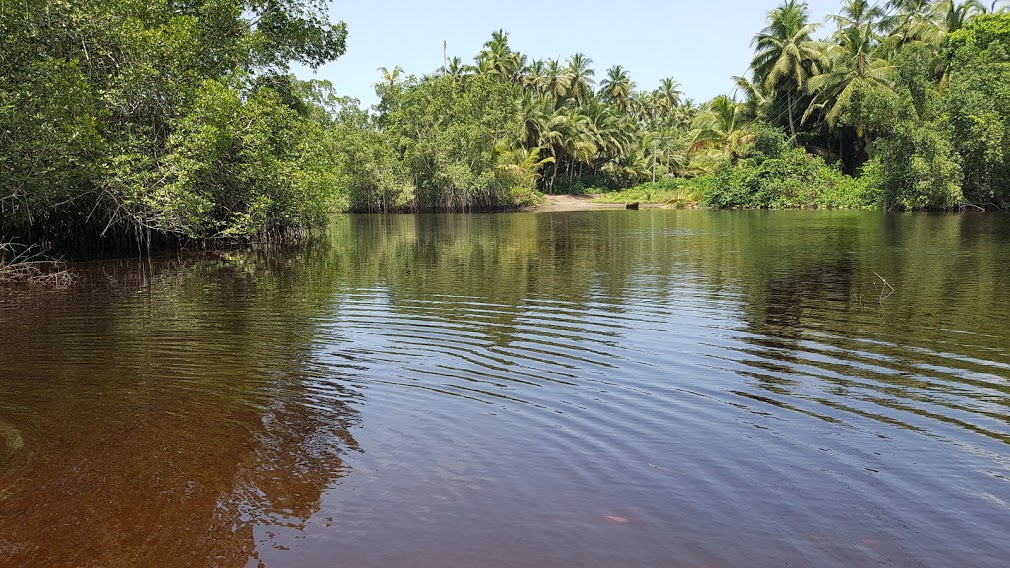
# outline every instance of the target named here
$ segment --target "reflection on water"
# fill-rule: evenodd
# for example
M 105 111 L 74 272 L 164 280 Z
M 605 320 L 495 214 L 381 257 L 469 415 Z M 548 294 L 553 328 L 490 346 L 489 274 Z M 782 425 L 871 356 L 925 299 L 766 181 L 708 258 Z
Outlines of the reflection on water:
M 317 510 L 321 493 L 345 471 L 341 454 L 358 449 L 348 430 L 359 418 L 349 403 L 361 394 L 339 365 L 322 363 L 313 356 L 314 343 L 326 337 L 305 322 L 331 301 L 302 284 L 314 271 L 295 259 L 260 270 L 226 259 L 185 262 L 164 261 L 155 266 L 109 263 L 90 267 L 80 289 L 67 293 L 41 293 L 6 299 L 2 313 L 4 355 L 0 372 L 0 415 L 23 432 L 25 442 L 6 471 L 0 471 L 0 555 L 6 565 L 126 566 L 181 565 L 201 558 L 221 566 L 241 565 L 269 540 L 269 533 L 256 534 L 256 526 L 297 526 Z
M 1010 222 L 999 216 L 927 216 L 810 212 L 607 211 L 560 214 L 353 216 L 340 219 L 326 238 L 297 248 L 88 264 L 80 287 L 60 293 L 10 289 L 0 295 L 0 561 L 10 565 L 418 566 L 880 566 L 996 566 L 1010 553 L 1010 327 L 1005 292 L 1010 284 Z

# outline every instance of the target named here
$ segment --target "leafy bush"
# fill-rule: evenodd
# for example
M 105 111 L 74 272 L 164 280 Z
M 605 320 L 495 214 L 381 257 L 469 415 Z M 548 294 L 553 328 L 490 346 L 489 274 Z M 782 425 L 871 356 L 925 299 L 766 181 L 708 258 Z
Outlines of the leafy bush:
M 694 191 L 690 186 L 691 182 L 682 178 L 666 178 L 653 182 L 649 182 L 623 190 L 604 193 L 593 200 L 602 203 L 630 203 L 635 202 L 653 204 L 663 204 L 675 206 L 686 206 L 696 202 Z
M 458 83 L 450 77 L 428 78 L 404 88 L 398 85 L 385 89 L 380 107 L 385 110 L 378 120 L 384 134 L 391 138 L 393 150 L 402 160 L 410 178 L 415 181 L 415 193 L 412 208 L 418 210 L 464 210 L 506 208 L 526 204 L 534 198 L 535 172 L 522 173 L 511 167 L 501 167 L 500 154 L 496 149 L 502 139 L 519 129 L 516 87 L 490 76 L 474 76 Z
M 926 46 L 911 44 L 902 48 L 893 58 L 893 63 L 899 71 L 895 89 L 859 89 L 842 117 L 842 121 L 855 127 L 872 129 L 876 137 L 869 145 L 870 161 L 863 170 L 873 172 L 875 181 L 882 190 L 887 208 L 918 209 L 947 209 L 957 207 L 963 199 L 961 188 L 963 178 L 960 156 L 956 153 L 953 142 L 953 132 L 947 115 L 942 112 L 942 96 L 932 87 L 931 58 Z
M 130 0 L 87 0 L 73 1 L 23 0 L 17 9 L 0 8 L 0 175 L 0 232 L 28 243 L 47 243 L 65 252 L 95 252 L 179 239 L 218 237 L 247 238 L 323 225 L 334 202 L 334 151 L 312 104 L 301 95 L 303 83 L 286 74 L 293 60 L 315 68 L 344 53 L 346 30 L 342 23 L 330 23 L 325 5 L 315 0 L 178 2 Z
M 759 208 L 772 209 L 818 207 L 839 208 L 869 208 L 879 206 L 881 193 L 874 187 L 872 178 L 854 179 L 829 166 L 819 157 L 807 154 L 803 149 L 794 147 L 780 130 L 767 126 L 755 127 L 753 137 L 744 148 L 739 157 L 727 157 L 717 168 L 715 174 L 694 179 L 690 183 L 701 204 L 717 208 Z

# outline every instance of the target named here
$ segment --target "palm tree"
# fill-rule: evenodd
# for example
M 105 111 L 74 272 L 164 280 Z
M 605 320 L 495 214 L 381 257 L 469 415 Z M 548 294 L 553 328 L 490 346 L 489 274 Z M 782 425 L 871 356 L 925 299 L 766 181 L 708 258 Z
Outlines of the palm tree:
M 619 160 L 612 166 L 612 170 L 616 178 L 628 184 L 634 184 L 646 181 L 650 178 L 652 171 L 651 165 L 644 148 L 636 148 L 633 152 Z
M 601 82 L 601 94 L 603 98 L 625 112 L 629 112 L 631 108 L 631 98 L 635 87 L 635 83 L 631 81 L 629 73 L 620 64 L 607 69 L 607 78 Z
M 540 95 L 544 95 L 544 86 L 546 75 L 546 66 L 542 60 L 535 60 L 522 70 L 522 82 L 525 89 Z
M 636 115 L 642 124 L 650 124 L 654 122 L 658 119 L 660 105 L 657 100 L 656 94 L 651 92 L 638 92 L 633 95 L 632 100 L 633 111 Z
M 613 106 L 605 104 L 597 99 L 590 99 L 580 110 L 590 119 L 590 130 L 598 149 L 598 153 L 593 164 L 594 170 L 604 163 L 612 160 L 624 154 L 631 143 L 633 136 L 627 114 L 619 111 Z
M 592 59 L 581 53 L 577 53 L 568 59 L 567 73 L 570 77 L 570 93 L 577 101 L 582 102 L 592 96 L 593 90 L 595 71 L 590 66 L 592 63 Z
M 689 150 L 692 154 L 700 150 L 713 147 L 721 149 L 727 155 L 737 152 L 747 140 L 746 126 L 743 117 L 741 104 L 725 95 L 721 95 L 709 102 L 704 110 L 694 121 L 694 129 L 691 134 L 693 142 Z
M 890 15 L 885 18 L 883 22 L 883 26 L 891 35 L 903 38 L 907 33 L 910 27 L 917 21 L 926 17 L 929 5 L 934 0 L 888 0 L 885 7 Z
M 895 70 L 886 60 L 873 57 L 875 42 L 875 36 L 869 24 L 858 27 L 849 27 L 836 34 L 837 44 L 830 44 L 825 51 L 822 66 L 825 72 L 808 80 L 808 91 L 815 96 L 803 117 L 804 123 L 814 112 L 822 112 L 826 123 L 833 129 L 857 85 L 873 84 L 888 87 L 892 84 Z
M 401 66 L 397 65 L 391 70 L 385 66 L 377 69 L 382 75 L 382 83 L 390 87 L 394 87 L 402 83 L 404 70 Z
M 535 180 L 541 178 L 541 170 L 548 164 L 552 164 L 556 161 L 552 156 L 541 157 L 545 149 L 541 147 L 527 148 L 522 147 L 512 148 L 498 144 L 495 149 L 499 169 L 503 170 L 518 176 L 529 176 Z
M 540 134 L 544 146 L 548 147 L 552 157 L 556 158 L 549 187 L 553 191 L 560 171 L 564 169 L 570 182 L 575 177 L 576 167 L 586 164 L 591 164 L 599 150 L 593 125 L 591 119 L 580 111 L 579 107 L 569 102 L 557 108 Z
M 985 7 L 979 0 L 966 0 L 959 3 L 954 0 L 938 0 L 931 8 L 931 19 L 935 23 L 935 27 L 939 32 L 933 34 L 933 45 L 939 50 L 946 36 L 963 28 L 976 16 L 987 12 Z
M 453 79 L 454 82 L 459 83 L 467 73 L 467 66 L 463 64 L 460 57 L 454 57 L 450 59 L 446 68 L 445 74 Z
M 769 13 L 768 24 L 753 40 L 757 52 L 751 64 L 756 78 L 762 82 L 766 88 L 786 95 L 790 133 L 795 137 L 796 133 L 796 124 L 794 116 L 794 100 L 803 90 L 809 77 L 817 73 L 818 44 L 812 40 L 812 34 L 818 26 L 809 22 L 809 11 L 806 3 L 795 0 L 786 0 L 780 7 Z
M 544 92 L 555 100 L 556 104 L 561 100 L 568 95 L 572 84 L 570 76 L 566 70 L 562 68 L 558 59 L 552 59 L 548 61 L 544 78 Z
M 474 57 L 474 65 L 469 67 L 470 72 L 476 75 L 498 74 L 495 68 L 495 62 L 490 53 L 486 51 L 483 51 Z
M 829 16 L 829 19 L 836 23 L 840 31 L 844 29 L 869 27 L 874 32 L 881 30 L 886 13 L 883 8 L 875 4 L 871 4 L 869 0 L 845 0 L 839 14 Z
M 691 124 L 698 114 L 699 109 L 691 99 L 683 99 L 673 115 L 669 121 L 669 125 L 684 130 L 688 130 Z
M 546 127 L 553 109 L 547 99 L 532 91 L 523 91 L 519 103 L 519 131 L 516 138 L 520 145 L 526 148 L 530 148 L 545 145 L 542 134 Z
M 486 65 L 489 72 L 495 73 L 504 77 L 511 77 L 518 71 L 517 60 L 508 44 L 508 33 L 501 29 L 492 33 L 491 39 L 484 44 L 484 49 L 479 56 L 486 61 Z
M 773 105 L 773 93 L 769 92 L 761 82 L 756 83 L 744 77 L 734 76 L 730 79 L 734 81 L 737 91 L 741 91 L 746 95 L 746 99 L 742 106 L 742 110 L 745 116 L 751 120 L 767 120 Z
M 668 112 L 680 106 L 683 93 L 680 89 L 681 84 L 671 78 L 666 78 L 661 80 L 657 93 L 664 101 L 663 106 Z
M 926 45 L 932 52 L 931 70 L 941 90 L 945 87 L 948 77 L 948 61 L 941 54 L 944 42 L 949 35 L 966 26 L 973 17 L 986 13 L 986 7 L 978 0 L 967 0 L 960 2 L 953 0 L 892 0 L 889 5 L 900 11 L 889 19 L 892 32 L 885 42 L 887 50 L 892 54 L 904 44 L 917 43 Z

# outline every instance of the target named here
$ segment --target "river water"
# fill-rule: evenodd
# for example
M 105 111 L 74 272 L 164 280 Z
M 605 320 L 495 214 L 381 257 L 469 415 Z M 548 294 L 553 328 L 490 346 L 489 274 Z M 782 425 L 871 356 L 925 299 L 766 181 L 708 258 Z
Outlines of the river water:
M 829 212 L 720 212 L 647 210 L 483 215 L 351 216 L 338 219 L 326 236 L 296 247 L 200 253 L 79 264 L 80 281 L 69 290 L 5 289 L 0 296 L 0 566 L 101 566 L 720 567 L 1005 566 L 1010 549 L 1010 217 Z

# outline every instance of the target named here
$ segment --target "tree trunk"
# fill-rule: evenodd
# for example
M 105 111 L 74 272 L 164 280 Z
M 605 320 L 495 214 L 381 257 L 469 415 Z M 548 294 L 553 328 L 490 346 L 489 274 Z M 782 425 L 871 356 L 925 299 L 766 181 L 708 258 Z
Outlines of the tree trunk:
M 793 109 L 792 92 L 788 90 L 787 95 L 788 116 L 789 120 L 790 131 L 795 143 L 796 131 L 794 122 Z

